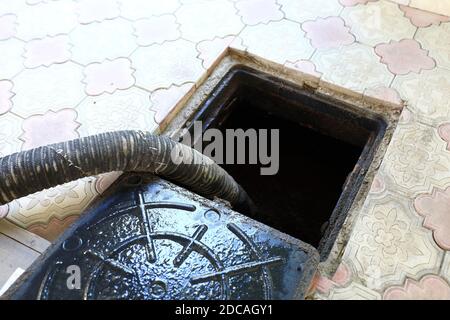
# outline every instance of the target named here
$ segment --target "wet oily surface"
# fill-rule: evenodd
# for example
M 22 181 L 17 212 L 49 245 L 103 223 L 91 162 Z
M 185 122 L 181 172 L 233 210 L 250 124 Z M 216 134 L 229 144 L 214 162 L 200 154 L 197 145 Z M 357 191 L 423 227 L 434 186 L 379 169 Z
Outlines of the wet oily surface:
M 241 215 L 226 208 L 215 209 L 194 200 L 190 193 L 156 178 L 151 184 L 118 190 L 97 207 L 90 210 L 59 242 L 41 263 L 34 266 L 34 274 L 18 282 L 22 284 L 12 295 L 16 298 L 65 299 L 272 299 L 291 299 L 302 298 L 311 280 L 318 262 L 317 252 L 311 247 Z M 78 265 L 81 271 L 80 290 L 68 290 L 67 285 L 67 266 Z

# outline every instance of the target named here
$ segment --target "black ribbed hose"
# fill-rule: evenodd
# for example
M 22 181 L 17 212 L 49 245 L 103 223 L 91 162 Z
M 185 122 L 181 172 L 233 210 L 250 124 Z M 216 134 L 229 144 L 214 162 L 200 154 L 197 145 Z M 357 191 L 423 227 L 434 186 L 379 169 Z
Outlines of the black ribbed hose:
M 16 153 L 0 158 L 0 204 L 5 204 L 15 199 L 52 187 L 81 178 L 114 171 L 128 171 L 153 173 L 179 184 L 207 198 L 217 197 L 228 201 L 235 209 L 250 212 L 253 208 L 251 201 L 245 192 L 226 171 L 219 166 L 212 160 L 199 152 L 185 145 L 174 141 L 167 137 L 140 131 L 117 131 L 105 133 L 40 147 Z

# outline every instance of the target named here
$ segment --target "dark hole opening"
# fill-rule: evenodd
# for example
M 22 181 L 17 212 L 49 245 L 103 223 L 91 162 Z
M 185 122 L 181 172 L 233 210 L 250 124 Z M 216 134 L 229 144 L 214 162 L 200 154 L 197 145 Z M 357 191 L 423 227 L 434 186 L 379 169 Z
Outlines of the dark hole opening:
M 384 134 L 385 124 L 382 120 L 350 110 L 337 101 L 330 101 L 291 84 L 245 67 L 232 69 L 213 91 L 190 121 L 192 130 L 192 121 L 200 119 L 203 123 L 203 129 L 216 128 L 225 134 L 225 129 L 279 129 L 279 169 L 276 175 L 260 175 L 260 168 L 268 165 L 254 164 L 223 164 L 222 166 L 247 192 L 257 206 L 257 215 L 251 217 L 318 248 L 322 258 L 326 258 L 364 177 L 365 171 L 369 165 L 378 144 Z M 246 144 L 247 158 L 249 146 Z

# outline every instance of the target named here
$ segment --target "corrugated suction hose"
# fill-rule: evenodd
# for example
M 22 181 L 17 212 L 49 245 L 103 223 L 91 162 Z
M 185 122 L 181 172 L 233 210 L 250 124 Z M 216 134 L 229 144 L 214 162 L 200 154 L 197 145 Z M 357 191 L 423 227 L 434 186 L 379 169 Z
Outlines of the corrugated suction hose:
M 116 131 L 81 138 L 65 142 L 57 143 L 16 153 L 0 158 L 0 203 L 5 204 L 15 199 L 52 187 L 81 178 L 114 171 L 127 171 L 153 173 L 179 184 L 207 198 L 217 197 L 228 201 L 237 210 L 250 212 L 254 209 L 251 201 L 245 192 L 228 173 L 209 158 L 197 151 L 185 145 L 174 141 L 167 137 L 140 131 Z

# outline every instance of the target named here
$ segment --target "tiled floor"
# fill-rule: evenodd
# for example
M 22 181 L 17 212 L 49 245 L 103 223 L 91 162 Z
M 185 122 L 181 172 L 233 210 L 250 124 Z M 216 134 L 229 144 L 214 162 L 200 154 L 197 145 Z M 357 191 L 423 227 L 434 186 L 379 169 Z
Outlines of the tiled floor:
M 340 266 L 334 275 L 324 273 L 316 277 L 315 299 L 349 299 L 450 298 L 450 18 L 450 1 L 380 0 L 168 0 L 161 1 L 67 0 L 1 0 L 0 8 L 0 156 L 49 143 L 111 130 L 128 129 L 157 130 L 169 112 L 204 79 L 214 63 L 229 46 L 244 50 L 354 92 L 393 102 L 404 100 L 407 106 L 361 213 L 356 220 Z M 24 198 L 0 208 L 3 223 L 30 231 L 52 241 L 99 194 L 113 181 L 117 173 L 81 180 Z M 2 256 L 24 243 L 0 230 Z M 38 255 L 39 250 L 33 249 L 29 259 Z M 0 256 L 1 266 L 7 261 Z

